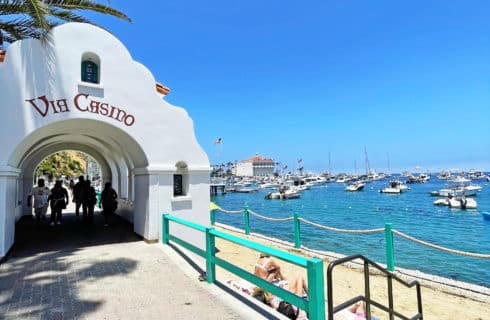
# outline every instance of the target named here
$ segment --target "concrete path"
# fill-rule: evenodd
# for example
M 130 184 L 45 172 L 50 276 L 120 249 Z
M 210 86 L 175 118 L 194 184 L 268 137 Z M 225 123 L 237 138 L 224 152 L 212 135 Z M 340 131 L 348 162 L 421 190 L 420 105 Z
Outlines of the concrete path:
M 160 244 L 147 244 L 132 232 L 132 226 L 119 218 L 113 218 L 109 227 L 103 228 L 102 214 L 97 214 L 93 225 L 85 225 L 72 214 L 65 215 L 62 226 L 51 227 L 46 223 L 38 224 L 35 220 L 23 219 L 16 227 L 16 243 L 6 262 L 0 265 L 0 319 L 223 319 L 263 319 L 272 317 L 258 313 L 215 285 L 210 285 L 197 279 L 199 273 L 193 269 L 173 250 Z

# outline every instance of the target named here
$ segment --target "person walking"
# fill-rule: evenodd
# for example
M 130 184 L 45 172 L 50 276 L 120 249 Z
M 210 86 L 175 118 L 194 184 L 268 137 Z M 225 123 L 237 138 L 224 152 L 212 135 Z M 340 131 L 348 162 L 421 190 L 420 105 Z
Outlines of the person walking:
M 106 182 L 104 188 L 104 189 L 101 194 L 101 202 L 103 210 L 105 221 L 104 227 L 105 225 L 105 227 L 109 226 L 108 221 L 110 215 L 114 214 L 117 208 L 118 203 L 117 200 L 118 196 L 116 192 L 112 187 L 110 182 Z
M 46 220 L 46 215 L 49 203 L 48 202 L 48 198 L 50 194 L 50 190 L 45 184 L 44 179 L 40 178 L 38 181 L 37 187 L 34 187 L 29 195 L 30 199 L 34 200 L 33 206 L 36 218 L 39 223 L 41 219 Z
M 73 187 L 73 194 L 72 201 L 75 202 L 75 213 L 78 218 L 79 214 L 79 213 L 82 202 L 81 203 L 82 194 L 84 187 L 84 185 L 85 181 L 84 176 L 79 176 L 78 181 Z
M 97 200 L 96 198 L 96 194 L 95 190 L 91 185 L 91 184 L 90 180 L 85 180 L 82 190 L 81 195 L 81 201 L 83 213 L 83 218 L 85 222 L 92 222 L 94 213 L 94 208 Z
M 65 209 L 69 202 L 69 198 L 67 190 L 63 187 L 61 181 L 57 180 L 48 198 L 50 202 L 51 212 L 51 226 L 54 226 L 56 224 L 60 225 L 62 216 L 62 210 Z

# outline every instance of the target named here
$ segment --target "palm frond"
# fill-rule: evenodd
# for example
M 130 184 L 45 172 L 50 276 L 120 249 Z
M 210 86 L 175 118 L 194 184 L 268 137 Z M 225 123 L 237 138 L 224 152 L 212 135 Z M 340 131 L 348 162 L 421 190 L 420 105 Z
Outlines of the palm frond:
M 131 19 L 125 14 L 109 6 L 103 5 L 90 0 L 47 0 L 48 5 L 53 7 L 57 7 L 70 10 L 87 10 L 105 14 L 108 14 L 121 19 L 131 22 Z
M 57 8 L 52 8 L 50 14 L 53 18 L 68 22 L 80 22 L 84 23 L 95 24 L 94 23 L 86 18 L 71 11 L 59 9 Z

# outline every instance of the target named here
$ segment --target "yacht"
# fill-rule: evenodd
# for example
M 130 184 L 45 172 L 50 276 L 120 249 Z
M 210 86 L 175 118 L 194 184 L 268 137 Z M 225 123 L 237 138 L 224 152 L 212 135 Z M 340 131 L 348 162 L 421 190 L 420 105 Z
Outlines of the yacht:
M 353 192 L 356 191 L 360 191 L 364 189 L 365 184 L 362 182 L 358 181 L 350 184 L 344 189 L 347 191 Z
M 437 177 L 440 180 L 449 180 L 453 179 L 452 173 L 449 171 L 444 170 L 446 171 L 441 171 Z
M 378 191 L 381 193 L 395 194 L 399 194 L 402 192 L 401 183 L 400 181 L 394 180 L 389 182 L 389 186 L 381 190 Z
M 476 196 L 479 191 L 480 193 L 483 187 L 473 184 L 469 184 L 470 180 L 463 177 L 459 176 L 452 180 L 453 184 L 437 191 L 432 191 L 429 193 L 433 196 L 440 196 L 444 197 L 453 196 L 464 196 L 469 197 Z
M 468 173 L 468 177 L 472 180 L 477 180 L 484 179 L 486 178 L 485 174 L 481 171 L 473 170 L 475 169 L 470 169 Z

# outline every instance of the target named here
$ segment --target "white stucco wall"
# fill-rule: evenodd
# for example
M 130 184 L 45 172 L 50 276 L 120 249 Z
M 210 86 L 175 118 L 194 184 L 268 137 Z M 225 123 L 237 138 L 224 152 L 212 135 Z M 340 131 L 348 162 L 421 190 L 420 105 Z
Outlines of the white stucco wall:
M 209 160 L 195 137 L 192 120 L 184 109 L 170 105 L 155 91 L 155 78 L 143 65 L 133 60 L 121 42 L 108 32 L 94 26 L 76 23 L 68 23 L 53 29 L 51 41 L 45 45 L 33 39 L 15 42 L 9 46 L 5 61 L 0 64 L 0 134 L 8 139 L 8 143 L 0 143 L 0 231 L 0 258 L 4 255 L 13 243 L 13 221 L 21 215 L 29 212 L 24 202 L 19 204 L 8 199 L 17 178 L 23 181 L 22 193 L 30 187 L 33 171 L 39 160 L 54 152 L 67 149 L 80 150 L 99 158 L 120 194 L 134 200 L 135 212 L 133 216 L 135 232 L 148 239 L 159 239 L 161 231 L 161 213 L 170 212 L 199 223 L 209 225 Z M 100 84 L 82 83 L 80 74 L 82 55 L 87 52 L 95 54 L 100 58 Z M 189 177 L 189 192 L 185 199 L 173 198 L 172 177 L 177 170 L 175 164 L 181 160 L 187 165 Z M 132 117 L 125 122 L 103 114 L 102 103 L 109 109 L 114 106 Z M 186 233 L 190 240 L 204 248 L 204 242 L 196 235 Z M 90 101 L 99 107 L 98 112 L 87 112 L 90 108 Z

